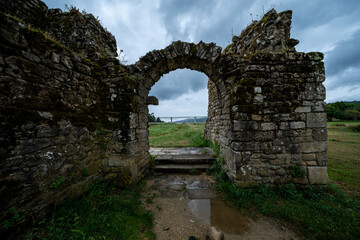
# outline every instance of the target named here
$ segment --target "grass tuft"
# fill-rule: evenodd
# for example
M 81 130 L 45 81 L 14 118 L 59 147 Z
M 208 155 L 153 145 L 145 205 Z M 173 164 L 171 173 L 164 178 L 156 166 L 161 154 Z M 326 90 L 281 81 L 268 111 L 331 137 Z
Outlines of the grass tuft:
M 355 132 L 360 132 L 360 123 L 359 125 L 355 125 L 347 127 L 352 131 Z
M 203 123 L 195 123 L 189 124 L 185 123 L 181 124 L 165 123 L 151 124 L 149 128 L 149 134 L 150 136 L 149 141 L 151 147 L 205 147 L 209 146 L 211 142 L 207 139 L 203 137 L 203 135 L 205 124 Z
M 54 210 L 53 214 L 48 216 L 41 221 L 37 223 L 36 227 L 28 233 L 25 239 L 43 240 L 48 239 L 58 240 L 73 239 L 132 239 L 155 239 L 155 235 L 152 231 L 153 223 L 152 224 L 153 215 L 144 209 L 140 199 L 140 191 L 143 185 L 139 184 L 134 189 L 120 191 L 115 187 L 107 183 L 96 182 L 90 185 L 87 194 L 82 198 L 65 202 L 60 208 Z
M 306 189 L 298 189 L 294 184 L 287 184 L 276 187 L 271 187 L 264 185 L 260 185 L 250 189 L 243 189 L 230 181 L 215 177 L 219 184 L 217 188 L 222 192 L 225 199 L 233 206 L 253 215 L 259 213 L 270 217 L 274 217 L 288 224 L 299 234 L 308 239 L 360 239 L 360 199 L 348 196 L 342 191 L 333 185 L 329 185 L 328 188 L 311 187 Z

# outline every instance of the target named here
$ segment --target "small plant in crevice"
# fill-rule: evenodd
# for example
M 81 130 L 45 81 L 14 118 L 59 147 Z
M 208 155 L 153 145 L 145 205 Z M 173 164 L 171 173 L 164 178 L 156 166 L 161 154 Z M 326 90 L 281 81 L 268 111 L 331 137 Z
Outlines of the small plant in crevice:
M 220 155 L 220 146 L 219 142 L 215 141 L 210 143 L 210 148 L 218 155 Z
M 82 174 L 83 176 L 87 176 L 88 174 L 88 168 L 87 167 L 83 167 L 82 170 Z
M 183 186 L 181 190 L 178 191 L 180 192 L 185 192 L 187 189 L 187 184 L 183 184 Z
M 9 208 L 7 213 L 7 217 L 0 222 L 2 222 L 0 226 L 0 230 L 7 230 L 11 228 L 15 225 L 19 218 L 19 214 L 17 210 L 14 206 L 13 206 Z
M 302 169 L 300 165 L 292 165 L 287 168 L 289 172 L 289 173 L 292 177 L 301 178 L 306 176 L 306 173 L 304 169 Z
M 159 196 L 157 194 L 153 194 L 153 195 L 146 196 L 145 202 L 149 204 L 152 204 L 154 199 Z
M 50 186 L 51 189 L 57 189 L 65 180 L 61 177 L 63 176 L 58 176 L 57 180 L 53 182 Z
M 150 165 L 149 172 L 150 174 L 154 174 L 155 171 L 156 159 L 157 156 L 155 155 L 153 155 L 149 153 L 150 161 Z
M 111 132 L 102 127 L 100 123 L 97 123 L 96 126 L 96 130 L 95 135 L 97 139 L 98 144 L 102 150 L 106 150 L 108 147 L 108 145 L 111 140 L 111 138 L 107 135 Z
M 201 173 L 201 171 L 200 170 L 195 168 L 191 168 L 189 171 L 189 174 L 192 175 L 197 175 Z

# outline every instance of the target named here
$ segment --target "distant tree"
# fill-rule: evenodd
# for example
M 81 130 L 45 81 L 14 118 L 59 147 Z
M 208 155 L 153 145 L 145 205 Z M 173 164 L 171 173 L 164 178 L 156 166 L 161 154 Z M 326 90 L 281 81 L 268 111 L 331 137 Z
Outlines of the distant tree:
M 360 105 L 358 101 L 348 102 L 344 102 L 340 101 L 340 102 L 331 103 L 327 104 L 327 110 L 326 108 L 328 122 L 334 120 L 332 119 L 345 120 L 356 120 L 360 119 Z
M 156 122 L 162 122 L 160 118 L 158 116 L 156 119 Z
M 344 115 L 347 120 L 355 120 L 355 121 L 359 119 L 360 119 L 360 112 L 356 110 L 352 109 L 347 109 L 344 111 Z
M 152 114 L 148 114 L 148 122 L 155 122 L 156 120 L 155 115 L 154 117 L 154 113 L 150 113 Z

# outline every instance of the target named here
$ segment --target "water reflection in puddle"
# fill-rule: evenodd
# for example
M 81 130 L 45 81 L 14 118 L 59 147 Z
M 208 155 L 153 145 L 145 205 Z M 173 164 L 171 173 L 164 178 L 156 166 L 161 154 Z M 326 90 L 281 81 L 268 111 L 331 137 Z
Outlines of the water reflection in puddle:
M 188 204 L 189 209 L 198 217 L 202 220 L 208 224 L 210 224 L 210 199 L 192 199 L 194 200 L 190 200 L 190 201 Z
M 207 223 L 218 228 L 227 233 L 241 234 L 245 232 L 249 227 L 249 222 L 248 218 L 244 216 L 236 209 L 229 206 L 223 201 L 217 198 L 210 199 L 192 199 L 188 204 L 189 209 L 198 217 Z

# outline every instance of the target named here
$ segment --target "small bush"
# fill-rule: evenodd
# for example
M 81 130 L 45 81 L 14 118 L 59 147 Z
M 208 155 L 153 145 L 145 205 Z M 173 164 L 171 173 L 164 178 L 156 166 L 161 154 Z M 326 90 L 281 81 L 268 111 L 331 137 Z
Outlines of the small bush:
M 298 165 L 292 165 L 294 166 L 289 166 L 288 168 L 289 174 L 293 177 L 300 177 L 298 178 L 304 177 L 306 176 L 306 172 Z
M 196 147 L 209 147 L 211 142 L 210 140 L 205 138 L 201 132 L 197 132 L 191 135 L 191 146 Z
M 360 125 L 353 125 L 355 126 L 350 126 L 348 127 L 351 131 L 356 132 L 360 132 Z

